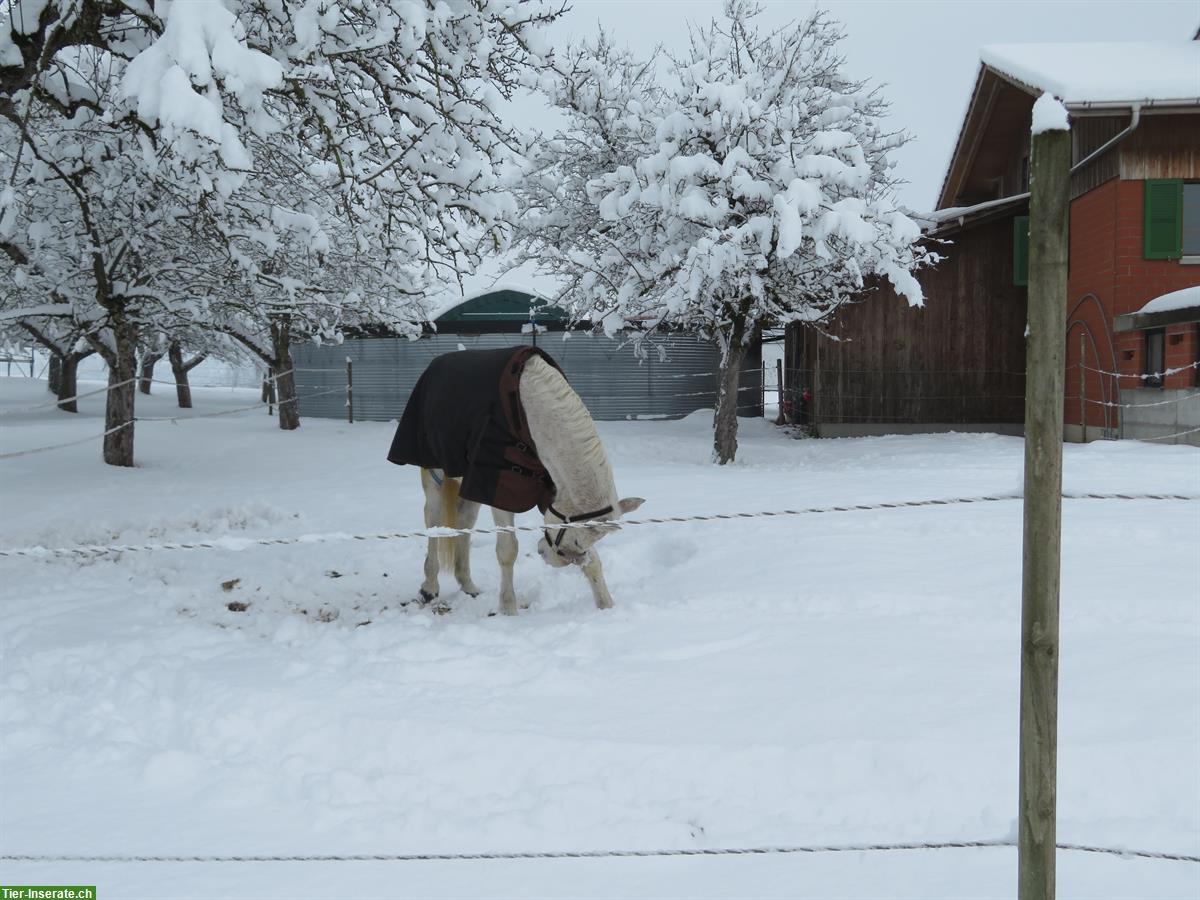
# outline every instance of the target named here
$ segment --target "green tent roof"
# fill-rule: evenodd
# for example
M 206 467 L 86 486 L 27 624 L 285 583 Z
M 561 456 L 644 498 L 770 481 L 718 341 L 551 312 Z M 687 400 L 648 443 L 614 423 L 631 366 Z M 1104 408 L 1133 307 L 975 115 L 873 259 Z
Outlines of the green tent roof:
M 512 321 L 529 322 L 531 306 L 536 310 L 536 320 L 540 323 L 567 323 L 568 314 L 561 308 L 549 305 L 543 298 L 518 290 L 502 289 L 478 296 L 461 303 L 437 317 L 436 322 L 465 322 Z

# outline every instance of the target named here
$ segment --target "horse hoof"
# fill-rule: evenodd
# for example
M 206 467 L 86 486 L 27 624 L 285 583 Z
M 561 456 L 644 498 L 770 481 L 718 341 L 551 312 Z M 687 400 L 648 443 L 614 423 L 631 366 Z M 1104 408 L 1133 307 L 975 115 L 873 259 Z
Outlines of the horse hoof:
M 423 605 L 427 605 L 437 599 L 438 594 L 429 592 L 422 588 L 419 591 L 419 602 Z

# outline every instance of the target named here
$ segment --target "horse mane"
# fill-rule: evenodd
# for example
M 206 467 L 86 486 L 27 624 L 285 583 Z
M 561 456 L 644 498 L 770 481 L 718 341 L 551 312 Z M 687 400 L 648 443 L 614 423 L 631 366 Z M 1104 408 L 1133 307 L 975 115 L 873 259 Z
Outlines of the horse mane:
M 616 492 L 612 470 L 594 422 L 585 405 L 560 371 L 540 357 L 534 356 L 527 361 L 521 377 L 521 399 L 539 455 L 561 493 L 578 503 L 602 505 L 615 502 Z

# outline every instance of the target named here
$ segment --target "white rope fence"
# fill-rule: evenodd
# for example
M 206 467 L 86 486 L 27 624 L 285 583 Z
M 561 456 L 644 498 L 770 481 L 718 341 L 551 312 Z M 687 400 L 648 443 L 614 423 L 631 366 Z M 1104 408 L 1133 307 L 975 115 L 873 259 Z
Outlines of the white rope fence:
M 262 382 L 275 382 L 284 377 L 298 371 L 310 371 L 308 370 L 301 370 L 293 368 L 277 374 L 260 376 Z M 179 382 L 156 379 L 149 379 L 149 383 L 175 387 L 194 387 L 188 382 Z M 246 390 L 257 390 L 259 386 L 244 388 Z M 336 369 L 318 370 L 319 371 L 337 371 Z M 136 380 L 140 383 L 145 380 L 138 377 Z M 238 389 L 235 385 L 231 389 Z
M 1180 366 L 1162 370 L 1164 371 L 1153 373 L 1129 373 L 1113 372 L 1084 364 L 1083 368 L 1089 371 L 1116 378 L 1134 378 L 1143 380 L 1158 379 L 1200 367 L 1200 360 Z
M 114 384 L 45 403 L 19 408 L 0 411 L 0 418 L 57 407 L 63 404 L 105 393 L 143 380 L 136 376 Z M 151 379 L 151 383 L 176 387 L 182 386 L 191 387 L 189 383 Z M 277 375 L 263 377 L 263 381 L 275 381 L 291 373 L 296 370 L 288 370 Z M 337 371 L 332 369 L 319 371 Z
M 136 416 L 129 421 L 98 434 L 67 442 L 0 454 L 0 460 L 10 459 L 70 447 L 100 439 L 130 426 L 137 422 L 149 422 L 168 421 L 176 423 L 183 421 L 228 415 L 271 406 L 281 406 L 289 403 L 298 402 L 306 398 L 297 397 L 288 400 L 271 402 L 262 402 L 240 407 L 212 412 L 173 416 L 162 416 L 152 417 Z M 343 393 L 341 388 L 306 395 L 312 397 L 335 393 Z
M 211 540 L 120 545 L 85 545 L 55 548 L 33 547 L 0 549 L 0 558 L 13 557 L 47 558 L 62 557 L 80 557 L 93 558 L 139 552 L 194 550 L 223 550 L 236 552 L 255 547 L 268 546 L 397 540 L 543 531 L 544 525 L 512 525 L 487 528 L 465 528 L 435 527 L 412 531 L 353 534 L 339 532 L 288 537 L 238 538 L 225 537 Z M 623 519 L 618 522 L 591 521 L 568 523 L 555 523 L 554 528 L 600 529 L 783 517 L 846 512 L 914 508 L 1022 500 L 1022 493 L 983 496 L 886 502 L 748 512 L 703 514 L 632 519 Z M 1200 501 L 1200 495 L 1169 494 L 1063 493 L 1063 498 L 1069 500 L 1111 500 Z
M 49 402 L 21 408 L 0 411 L 0 417 L 4 417 L 56 407 L 62 404 L 108 392 L 125 386 L 136 381 L 136 378 L 130 378 L 112 385 Z
M 296 402 L 313 397 L 336 393 L 344 393 L 343 389 L 337 388 L 301 397 L 292 398 L 288 400 L 271 402 L 262 402 L 235 408 L 205 413 L 171 416 L 136 417 L 135 421 L 165 421 L 176 422 L 227 415 L 272 406 L 281 406 L 289 403 Z
M 0 460 L 11 459 L 65 448 L 91 442 L 130 427 L 137 419 L 135 419 L 109 429 L 99 434 L 67 442 L 0 454 Z
M 1132 410 L 1175 405 L 1200 398 L 1200 389 L 1162 400 L 1139 403 L 1126 403 L 1093 399 L 1085 397 L 1081 398 L 1077 396 L 1066 398 L 1068 402 L 1082 399 L 1086 403 L 1108 408 L 1114 408 L 1124 410 Z M 1146 442 L 1153 441 L 1173 440 L 1178 438 L 1200 433 L 1199 426 L 1169 434 L 1132 438 L 1134 440 Z M 1182 368 L 1171 371 L 1183 371 Z
M 1154 407 L 1176 404 L 1200 398 L 1200 389 L 1180 396 L 1157 401 L 1142 403 L 1124 403 L 1086 398 L 1082 398 L 1088 403 L 1108 407 L 1131 409 Z M 1079 399 L 1075 397 L 1066 399 Z
M 882 852 L 987 848 L 1015 848 L 1017 843 L 1009 838 L 956 841 L 806 845 L 768 845 L 753 847 L 539 851 L 403 854 L 217 855 L 58 855 L 8 854 L 0 855 L 0 861 L 50 863 L 201 863 L 392 862 L 578 859 L 721 856 Z M 1200 856 L 1188 854 L 1071 843 L 1057 843 L 1059 850 L 1168 861 L 1200 863 Z
M 1141 438 L 1136 438 L 1133 440 L 1142 441 L 1151 441 L 1168 440 L 1200 433 L 1200 426 L 1183 431 L 1165 435 Z

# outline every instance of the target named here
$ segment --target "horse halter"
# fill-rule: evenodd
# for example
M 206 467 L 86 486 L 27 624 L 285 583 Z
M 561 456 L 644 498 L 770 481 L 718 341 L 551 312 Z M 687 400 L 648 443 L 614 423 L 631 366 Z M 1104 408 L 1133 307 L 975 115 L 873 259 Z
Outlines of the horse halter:
M 598 510 L 573 516 L 568 516 L 556 510 L 551 503 L 546 509 L 561 519 L 564 525 L 596 519 L 613 511 L 613 507 L 610 505 Z M 564 527 L 559 527 L 557 536 L 551 540 L 550 528 L 544 527 L 543 531 L 548 545 L 555 548 L 558 555 L 563 556 L 567 555 L 559 547 L 568 529 Z

